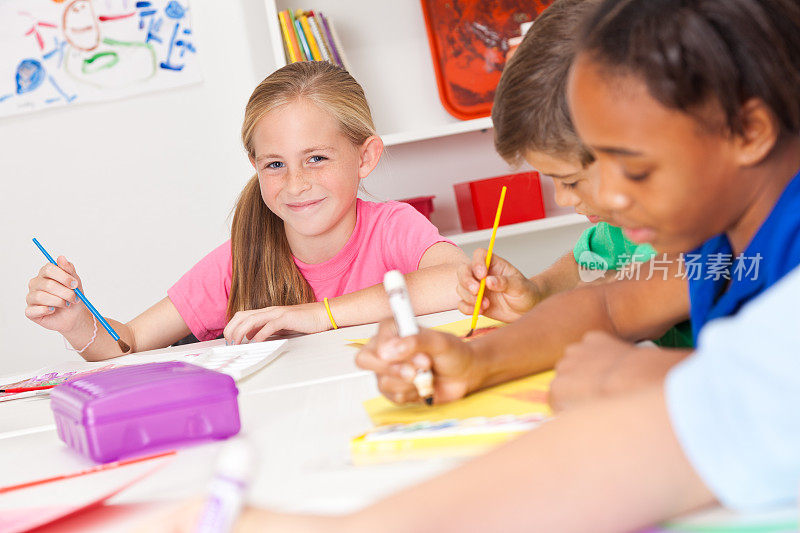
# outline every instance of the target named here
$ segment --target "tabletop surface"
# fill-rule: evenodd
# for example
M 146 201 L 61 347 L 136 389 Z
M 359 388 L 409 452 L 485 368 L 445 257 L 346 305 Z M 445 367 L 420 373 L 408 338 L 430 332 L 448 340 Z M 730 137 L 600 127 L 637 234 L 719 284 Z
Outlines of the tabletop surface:
M 394 492 L 459 465 L 464 459 L 438 458 L 355 467 L 349 456 L 349 440 L 373 427 L 361 403 L 378 395 L 374 375 L 355 366 L 354 357 L 358 350 L 349 341 L 373 335 L 377 325 L 372 324 L 292 338 L 283 354 L 268 366 L 238 383 L 242 436 L 252 442 L 258 454 L 249 499 L 252 503 L 278 511 L 338 514 L 358 509 Z M 48 526 L 47 532 L 126 532 L 159 519 L 159 514 L 185 499 L 205 495 L 222 442 L 210 442 L 183 448 L 161 469 L 108 500 L 106 504 Z M 0 402 L 0 487 L 77 471 L 95 464 L 71 450 L 57 437 L 47 396 Z M 749 523 L 750 519 L 716 508 L 690 516 L 683 523 L 689 525 Z M 458 311 L 451 311 L 419 317 L 420 325 L 431 327 L 465 318 Z M 797 508 L 753 518 L 758 524 L 797 519 Z M 164 350 L 185 350 L 186 346 Z
M 261 370 L 238 383 L 242 436 L 252 442 L 258 451 L 257 471 L 249 494 L 253 503 L 279 510 L 337 514 L 360 508 L 386 495 L 427 478 L 459 463 L 460 459 L 446 458 L 354 467 L 349 454 L 349 440 L 373 427 L 361 403 L 379 394 L 373 374 L 355 367 L 354 357 L 358 350 L 350 341 L 371 336 L 378 326 L 370 324 L 292 338 L 281 356 Z M 213 473 L 213 465 L 221 443 L 213 442 L 183 448 L 166 466 L 109 500 L 103 508 L 62 521 L 57 527 L 67 531 L 125 531 L 169 503 L 204 494 Z M 3 486 L 80 470 L 95 464 L 70 450 L 57 436 L 47 396 L 0 402 L 0 469 Z M 418 318 L 421 325 L 433 326 L 465 318 L 458 311 L 448 311 Z M 158 353 L 187 348 L 183 347 L 152 351 Z

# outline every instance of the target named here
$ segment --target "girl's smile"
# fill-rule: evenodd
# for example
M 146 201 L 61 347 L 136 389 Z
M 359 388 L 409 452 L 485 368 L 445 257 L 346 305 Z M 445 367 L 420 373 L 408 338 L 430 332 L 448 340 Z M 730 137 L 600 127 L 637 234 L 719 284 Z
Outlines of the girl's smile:
M 298 213 L 310 211 L 319 206 L 324 202 L 326 198 L 325 197 L 315 200 L 308 200 L 290 203 L 287 203 L 286 206 L 291 210 Z

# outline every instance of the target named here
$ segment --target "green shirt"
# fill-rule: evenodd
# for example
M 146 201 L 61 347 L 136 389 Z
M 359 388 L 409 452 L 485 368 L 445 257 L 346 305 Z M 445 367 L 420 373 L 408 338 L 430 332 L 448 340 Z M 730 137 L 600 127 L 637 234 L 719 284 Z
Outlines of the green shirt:
M 651 245 L 634 243 L 625 237 L 621 229 L 604 222 L 600 222 L 582 233 L 573 250 L 574 257 L 579 266 L 589 269 L 620 270 L 627 264 L 634 262 L 643 262 L 648 261 L 655 256 L 656 252 Z M 665 335 L 654 341 L 657 345 L 665 347 L 693 347 L 691 325 L 689 321 L 685 321 L 668 330 Z
M 656 251 L 648 243 L 640 244 L 634 243 L 625 237 L 622 229 L 604 222 L 600 222 L 581 233 L 573 251 L 576 262 L 584 268 L 597 268 L 596 264 L 591 264 L 591 260 L 597 257 L 591 257 L 595 254 L 605 261 L 607 269 L 620 270 L 627 264 L 633 261 L 641 262 L 648 261 L 656 255 Z M 586 253 L 591 251 L 591 255 Z

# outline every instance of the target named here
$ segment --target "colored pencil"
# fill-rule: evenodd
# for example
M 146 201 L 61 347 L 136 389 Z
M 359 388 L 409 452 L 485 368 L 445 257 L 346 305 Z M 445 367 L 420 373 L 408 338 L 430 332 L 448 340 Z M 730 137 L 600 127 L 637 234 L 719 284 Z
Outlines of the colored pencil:
M 485 290 L 486 280 L 491 260 L 493 248 L 505 198 L 507 187 L 503 185 L 501 192 L 489 245 L 486 256 L 486 261 L 487 275 L 481 280 L 472 317 L 470 330 L 465 337 L 470 337 L 474 332 L 480 312 L 483 297 Z
M 278 13 L 281 30 L 285 46 L 288 53 L 288 59 L 290 63 L 292 63 L 300 60 L 300 53 L 299 46 L 294 36 L 294 28 L 289 29 L 291 23 L 288 11 L 282 11 Z
M 293 35 L 297 43 L 299 53 L 298 57 L 298 61 L 305 61 L 310 59 L 305 53 L 304 43 L 301 40 L 300 32 L 302 33 L 299 23 L 296 19 L 293 10 L 289 9 L 284 11 L 288 14 L 288 23 L 292 30 L 291 34 Z
M 342 67 L 349 71 L 350 70 L 348 61 L 341 43 L 341 41 L 336 30 L 336 28 L 331 20 L 323 17 L 323 20 L 326 21 L 326 26 L 329 30 L 332 38 L 332 43 L 337 50 L 340 62 Z
M 320 61 L 324 59 L 321 54 L 312 30 L 309 24 L 309 22 L 305 14 L 302 10 L 298 9 L 295 13 L 296 18 L 300 23 L 304 32 L 311 54 L 313 61 Z
M 335 42 L 326 18 L 321 12 L 316 12 L 314 17 L 318 17 L 321 22 L 324 29 L 326 39 L 331 51 L 332 57 L 335 63 L 344 68 L 346 67 L 343 61 L 340 57 L 337 49 L 337 45 Z
M 100 464 L 83 470 L 67 474 L 55 476 L 3 487 L 0 487 L 0 494 L 51 482 L 63 480 L 107 470 L 145 461 L 176 454 L 176 450 L 169 450 L 171 451 L 162 452 L 150 455 Z
M 126 353 L 130 351 L 130 346 L 124 342 L 111 326 L 93 305 L 92 305 L 79 288 L 75 288 L 74 291 L 78 297 L 86 306 L 89 310 L 118 344 L 123 353 Z M 57 262 L 53 258 L 39 242 L 36 238 L 32 238 L 33 242 L 46 258 L 51 263 L 57 266 Z
M 4 389 L 0 389 L 0 393 L 18 393 L 34 391 L 50 389 L 57 385 L 47 385 L 45 386 L 22 387 L 8 388 Z
M 327 61 L 335 65 L 335 62 L 331 55 L 327 45 L 325 41 L 324 36 L 316 17 L 314 15 L 313 11 L 309 11 L 306 15 L 307 20 L 318 47 L 323 60 Z
M 312 61 L 313 57 L 310 49 L 308 43 L 307 39 L 300 22 L 296 17 L 294 23 L 297 37 L 302 51 L 304 56 L 304 61 Z

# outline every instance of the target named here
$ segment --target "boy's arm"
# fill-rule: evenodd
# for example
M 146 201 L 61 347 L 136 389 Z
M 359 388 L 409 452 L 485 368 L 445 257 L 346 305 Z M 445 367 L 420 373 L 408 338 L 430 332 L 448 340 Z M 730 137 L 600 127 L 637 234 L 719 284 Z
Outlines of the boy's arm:
M 570 251 L 561 256 L 555 263 L 548 268 L 537 275 L 530 278 L 530 281 L 535 284 L 542 299 L 547 298 L 555 294 L 576 288 L 581 281 L 578 270 L 578 265 L 574 258 L 574 254 Z
M 584 337 L 582 342 L 567 346 L 564 355 L 556 365 L 556 375 L 550 386 L 548 401 L 554 411 L 560 411 L 595 400 L 599 397 L 616 395 L 646 388 L 663 381 L 670 370 L 693 353 L 692 349 L 667 349 L 654 346 L 640 346 L 626 342 L 605 333 L 591 332 Z
M 464 314 L 471 314 L 474 307 L 481 278 L 486 275 L 486 285 L 481 312 L 485 316 L 506 322 L 513 322 L 544 300 L 556 294 L 590 284 L 597 284 L 614 279 L 615 271 L 607 271 L 590 282 L 584 282 L 581 278 L 578 265 L 572 252 L 567 252 L 548 268 L 540 273 L 528 279 L 515 267 L 499 256 L 493 255 L 488 273 L 485 266 L 485 250 L 478 249 L 473 256 L 472 262 L 459 268 L 458 273 L 460 302 L 458 307 Z
M 628 396 L 604 400 L 591 406 L 566 413 L 517 439 L 454 470 L 396 494 L 352 515 L 341 517 L 317 517 L 305 515 L 286 515 L 250 508 L 244 512 L 236 526 L 236 532 L 260 531 L 267 528 L 290 532 L 453 531 L 557 531 L 565 533 L 591 531 L 631 531 L 713 503 L 713 496 L 687 460 L 671 428 L 662 387 L 658 386 Z M 194 523 L 199 507 L 180 512 L 161 522 L 160 527 L 186 526 Z
M 622 280 L 612 283 L 588 286 L 557 294 L 545 300 L 517 321 L 472 341 L 468 352 L 463 353 L 448 346 L 444 351 L 457 362 L 448 367 L 450 381 L 460 394 L 450 395 L 445 402 L 482 388 L 552 368 L 562 356 L 567 345 L 580 341 L 587 332 L 598 329 L 630 341 L 657 337 L 669 328 L 687 317 L 689 308 L 687 282 L 676 275 L 635 280 Z M 413 356 L 418 353 L 432 353 L 416 345 L 415 336 L 396 341 L 403 346 L 389 355 L 367 346 L 355 360 L 360 367 L 377 372 L 379 388 L 389 399 L 400 398 L 412 402 L 416 394 L 412 382 L 397 379 L 404 375 L 413 376 L 404 366 L 422 367 L 420 359 Z
M 655 338 L 688 316 L 689 304 L 686 280 L 671 277 L 666 280 L 658 278 L 647 280 L 622 280 L 612 283 L 584 287 L 556 295 L 544 301 L 516 322 L 488 335 L 475 340 L 476 347 L 484 360 L 485 373 L 481 388 L 552 368 L 561 357 L 567 345 L 579 341 L 586 332 L 594 330 L 604 331 L 630 341 Z
M 460 468 L 378 503 L 355 516 L 353 531 L 378 527 L 383 531 L 454 530 L 503 531 L 630 531 L 711 503 L 715 500 L 685 457 L 671 428 L 662 387 L 658 386 L 633 395 L 603 401 L 586 408 L 566 413 L 518 439 Z
M 579 287 L 616 281 L 617 270 L 598 271 L 586 271 L 597 273 L 597 277 L 591 276 L 592 279 L 585 280 L 581 278 L 579 267 L 573 252 L 568 252 L 561 257 L 549 268 L 529 280 L 538 287 L 543 299 L 558 293 Z

